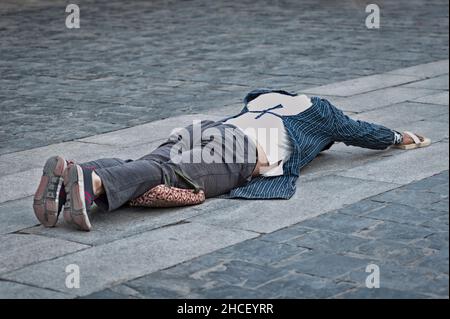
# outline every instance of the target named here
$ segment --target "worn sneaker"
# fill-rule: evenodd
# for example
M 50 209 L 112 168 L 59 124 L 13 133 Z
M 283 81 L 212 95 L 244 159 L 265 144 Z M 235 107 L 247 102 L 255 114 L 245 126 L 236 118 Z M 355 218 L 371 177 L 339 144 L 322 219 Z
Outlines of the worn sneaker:
M 64 173 L 64 184 L 66 192 L 66 201 L 64 207 L 64 219 L 67 223 L 72 225 L 81 230 L 90 231 L 91 225 L 89 220 L 88 213 L 93 202 L 93 196 L 91 193 L 92 185 L 85 185 L 85 180 L 81 166 L 73 163 L 70 163 Z
M 48 159 L 45 164 L 40 182 L 34 196 L 33 207 L 35 215 L 41 224 L 46 227 L 54 227 L 56 224 L 60 213 L 64 204 L 65 196 L 63 182 L 63 173 L 65 170 L 67 165 L 65 159 L 60 156 L 53 156 Z

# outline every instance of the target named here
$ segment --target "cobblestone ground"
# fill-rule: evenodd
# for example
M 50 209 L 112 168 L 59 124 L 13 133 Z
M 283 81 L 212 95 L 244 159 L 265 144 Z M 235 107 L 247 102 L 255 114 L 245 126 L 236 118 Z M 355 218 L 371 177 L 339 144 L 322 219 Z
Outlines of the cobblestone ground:
M 88 298 L 287 298 L 448 298 L 449 292 L 449 197 L 449 174 L 445 172 L 378 195 L 263 236 L 231 246 L 178 265 L 93 294 Z M 380 269 L 380 289 L 368 289 L 365 285 L 367 275 L 366 266 L 375 263 Z
M 364 26 L 366 1 L 323 1 L 309 0 L 257 1 L 243 0 L 221 1 L 196 0 L 188 1 L 163 1 L 77 0 L 81 10 L 81 29 L 65 29 L 65 1 L 20 1 L 5 0 L 0 5 L 0 154 L 4 154 L 119 129 L 185 113 L 202 112 L 238 102 L 250 88 L 264 86 L 300 89 L 447 58 L 448 54 L 448 0 L 377 1 L 381 8 L 381 30 L 369 30 Z

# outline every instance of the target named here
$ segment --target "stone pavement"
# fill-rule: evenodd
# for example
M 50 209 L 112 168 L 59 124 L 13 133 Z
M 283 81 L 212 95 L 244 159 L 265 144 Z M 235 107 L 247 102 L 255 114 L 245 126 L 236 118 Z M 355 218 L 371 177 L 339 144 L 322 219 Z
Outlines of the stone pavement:
M 79 4 L 81 12 L 81 29 L 66 29 L 65 23 L 67 0 L 1 0 L 0 8 L 0 155 L 76 139 L 188 113 L 202 113 L 228 105 L 236 107 L 246 92 L 255 87 L 276 87 L 299 91 L 309 88 L 448 58 L 448 16 L 449 4 L 447 0 L 378 0 L 381 10 L 381 29 L 369 31 L 365 26 L 367 0 L 320 1 L 314 0 L 257 0 L 229 0 L 218 1 L 202 0 L 180 1 L 169 0 L 135 1 L 111 0 L 74 0 L 69 3 Z M 392 88 L 388 96 L 400 96 L 417 90 L 412 88 L 402 89 Z M 406 78 L 393 77 L 389 84 L 403 83 Z M 434 83 L 421 83 L 425 90 Z M 375 95 L 372 104 L 384 98 Z M 356 99 L 353 104 L 362 104 Z
M 395 150 L 373 151 L 338 144 L 322 154 L 301 172 L 297 192 L 291 200 L 257 201 L 211 199 L 202 205 L 176 209 L 147 209 L 126 207 L 112 213 L 96 212 L 91 216 L 94 228 L 90 233 L 75 231 L 60 222 L 54 230 L 38 226 L 31 208 L 32 196 L 47 157 L 56 153 L 82 161 L 109 156 L 135 158 L 146 153 L 163 140 L 172 128 L 190 124 L 193 119 L 221 117 L 239 111 L 240 105 L 212 109 L 206 113 L 173 117 L 125 129 L 52 145 L 0 155 L 0 297 L 9 298 L 25 297 L 62 298 L 112 296 L 149 297 L 185 296 L 190 297 L 251 297 L 255 296 L 302 297 L 448 297 L 448 210 L 449 128 L 448 81 L 449 63 L 447 59 L 302 90 L 307 93 L 324 95 L 354 117 L 384 124 L 399 130 L 410 129 L 430 137 L 434 143 L 427 148 L 408 151 Z M 369 262 L 380 266 L 381 289 L 364 289 L 365 268 Z M 80 267 L 81 285 L 79 289 L 66 289 L 66 267 L 73 263 Z
M 263 235 L 191 260 L 89 295 L 86 298 L 448 298 L 449 250 L 449 198 L 449 174 L 445 172 L 363 200 L 345 207 L 304 221 L 271 233 Z M 380 273 L 380 289 L 368 289 L 365 284 L 367 275 L 366 268 L 369 264 L 378 265 Z

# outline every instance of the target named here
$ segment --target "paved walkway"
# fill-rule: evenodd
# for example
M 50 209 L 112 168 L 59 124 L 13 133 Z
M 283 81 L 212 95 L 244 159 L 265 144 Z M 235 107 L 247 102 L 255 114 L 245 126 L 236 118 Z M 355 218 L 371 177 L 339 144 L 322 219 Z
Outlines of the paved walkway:
M 431 298 L 448 298 L 449 250 L 449 198 L 449 174 L 445 172 L 363 200 L 356 203 L 256 238 L 245 241 L 166 269 L 115 286 L 87 296 L 87 298 Z M 370 289 L 366 287 L 367 265 L 378 265 L 380 275 L 380 289 Z
M 112 0 L 78 0 L 72 2 L 80 5 L 81 29 L 67 29 L 64 25 L 66 0 L 2 0 L 0 6 L 0 155 L 116 130 L 187 113 L 202 113 L 227 105 L 237 105 L 248 90 L 257 87 L 276 87 L 299 91 L 308 88 L 448 58 L 448 15 L 449 5 L 447 0 L 411 0 L 381 1 L 381 29 L 369 31 L 365 26 L 365 1 L 350 0 L 340 1 L 292 0 L 258 0 L 258 6 L 251 0 L 212 1 L 208 0 L 175 1 L 171 0 L 134 1 Z
M 252 296 L 343 297 L 363 296 L 384 297 L 448 297 L 448 186 L 449 152 L 448 59 L 302 90 L 310 94 L 328 95 L 332 101 L 354 117 L 381 123 L 399 130 L 411 129 L 429 136 L 434 141 L 430 147 L 409 151 L 371 151 L 338 144 L 320 156 L 301 172 L 296 195 L 288 201 L 251 201 L 212 199 L 202 205 L 177 209 L 139 209 L 125 208 L 113 213 L 94 212 L 92 219 L 94 230 L 89 233 L 75 231 L 61 223 L 54 230 L 38 226 L 31 209 L 31 196 L 41 173 L 41 166 L 47 157 L 56 153 L 82 161 L 107 156 L 135 158 L 144 154 L 162 140 L 173 127 L 181 127 L 196 118 L 216 118 L 239 111 L 239 105 L 210 110 L 207 114 L 174 117 L 121 130 L 43 147 L 0 155 L 0 297 L 33 297 L 62 298 L 115 295 L 140 297 L 165 296 Z M 365 268 L 370 261 L 380 266 L 381 288 L 375 291 L 364 288 Z M 81 284 L 80 289 L 67 289 L 65 268 L 71 264 L 80 266 Z

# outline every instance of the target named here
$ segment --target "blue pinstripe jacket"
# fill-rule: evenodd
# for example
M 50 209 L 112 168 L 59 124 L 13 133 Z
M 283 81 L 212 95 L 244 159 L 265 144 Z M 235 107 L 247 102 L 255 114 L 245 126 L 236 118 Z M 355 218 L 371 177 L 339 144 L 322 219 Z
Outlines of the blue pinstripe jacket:
M 312 106 L 296 115 L 283 116 L 272 112 L 275 108 L 283 107 L 279 105 L 263 111 L 248 111 L 247 104 L 260 95 L 273 92 L 295 96 L 294 94 L 281 90 L 258 89 L 248 93 L 244 100 L 244 108 L 235 117 L 247 112 L 270 113 L 280 117 L 283 122 L 293 146 L 293 151 L 288 161 L 283 164 L 283 176 L 267 177 L 259 176 L 250 180 L 246 185 L 232 189 L 227 197 L 234 198 L 263 199 L 288 199 L 293 196 L 296 190 L 296 180 L 298 179 L 300 170 L 317 156 L 322 150 L 327 149 L 337 140 L 343 141 L 348 144 L 377 149 L 383 149 L 392 144 L 393 132 L 385 127 L 374 124 L 351 120 L 326 100 L 315 96 L 311 98 Z M 349 127 L 349 122 L 356 123 Z

